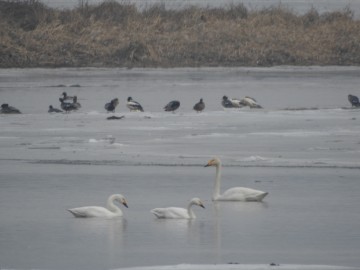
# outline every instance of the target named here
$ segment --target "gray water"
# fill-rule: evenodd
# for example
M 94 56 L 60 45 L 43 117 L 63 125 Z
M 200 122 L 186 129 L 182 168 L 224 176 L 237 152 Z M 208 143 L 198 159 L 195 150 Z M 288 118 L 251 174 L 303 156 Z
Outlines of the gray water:
M 276 263 L 283 264 L 360 266 L 359 200 L 360 142 L 359 109 L 350 109 L 347 94 L 359 95 L 360 67 L 277 67 L 270 68 L 133 69 L 6 69 L 0 71 L 0 103 L 8 103 L 23 111 L 22 115 L 0 115 L 0 267 L 7 269 L 109 269 L 129 267 L 182 264 L 217 264 L 238 263 L 247 265 Z M 222 190 L 236 186 L 245 186 L 270 192 L 263 203 L 223 202 L 213 203 L 211 199 L 215 169 L 203 167 L 212 156 L 219 156 L 224 161 Z M 128 199 L 129 209 L 123 209 L 124 217 L 111 220 L 74 218 L 66 209 L 79 206 L 94 205 L 104 206 L 108 195 L 121 192 Z M 154 207 L 185 206 L 191 197 L 201 197 L 207 209 L 194 208 L 197 218 L 191 221 L 175 220 L 156 220 L 149 211 Z M 46 112 L 49 104 L 59 107 L 58 98 L 63 91 L 78 97 L 82 107 L 77 113 L 51 115 Z M 265 109 L 223 110 L 220 104 L 222 95 L 241 98 L 246 95 L 254 96 Z M 116 96 L 121 101 L 114 115 L 126 117 L 117 121 L 105 120 L 113 113 L 106 113 L 102 106 Z M 129 113 L 125 105 L 129 94 L 143 105 L 145 113 Z M 161 108 L 172 99 L 180 99 L 181 107 L 177 113 L 164 113 Z M 192 107 L 202 96 L 207 107 L 203 113 L 192 112 Z

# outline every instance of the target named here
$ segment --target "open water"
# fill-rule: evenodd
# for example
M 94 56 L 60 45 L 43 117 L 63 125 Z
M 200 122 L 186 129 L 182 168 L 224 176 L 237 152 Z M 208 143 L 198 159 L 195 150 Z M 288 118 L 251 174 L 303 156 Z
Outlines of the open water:
M 8 103 L 23 111 L 22 115 L 0 115 L 0 268 L 5 269 L 113 269 L 128 267 L 157 266 L 150 269 L 192 269 L 194 265 L 225 264 L 218 269 L 240 269 L 286 269 L 281 265 L 296 265 L 292 269 L 309 269 L 305 265 L 322 265 L 360 267 L 360 177 L 360 109 L 350 109 L 347 94 L 359 95 L 360 67 L 275 67 L 269 68 L 132 69 L 5 69 L 0 71 L 0 103 Z M 250 187 L 270 192 L 262 203 L 227 202 L 211 202 L 215 169 L 203 167 L 214 155 L 223 160 L 222 190 L 236 186 Z M 111 220 L 74 218 L 66 209 L 79 206 L 94 205 L 104 206 L 108 195 L 121 192 L 127 199 L 130 208 L 123 209 L 124 217 Z M 149 211 L 154 207 L 185 206 L 191 197 L 201 197 L 207 209 L 194 208 L 197 218 L 193 220 L 156 220 Z M 257 99 L 264 109 L 224 110 L 220 103 L 223 95 L 241 98 L 248 95 Z M 47 114 L 48 105 L 60 107 L 58 99 L 63 91 L 77 96 L 82 107 L 79 111 L 66 114 Z M 121 101 L 114 115 L 126 117 L 120 120 L 106 120 L 112 113 L 105 113 L 104 104 L 116 96 Z M 145 113 L 129 112 L 125 105 L 128 95 L 143 104 Z M 166 113 L 161 109 L 172 99 L 179 99 L 182 105 L 176 113 Z M 197 114 L 191 107 L 201 98 L 205 100 L 206 110 Z M 174 268 L 158 268 L 163 265 L 183 265 Z M 270 262 L 281 266 L 269 266 Z

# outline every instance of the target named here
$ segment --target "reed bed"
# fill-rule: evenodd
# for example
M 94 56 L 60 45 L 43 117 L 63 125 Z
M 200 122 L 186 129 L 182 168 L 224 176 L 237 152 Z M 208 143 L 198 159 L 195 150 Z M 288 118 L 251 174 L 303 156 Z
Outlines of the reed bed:
M 250 10 L 241 4 L 225 6 L 221 8 L 204 8 L 192 6 L 184 7 L 174 10 L 168 10 L 162 5 L 152 5 L 139 10 L 134 4 L 106 1 L 96 5 L 90 5 L 84 0 L 75 8 L 62 10 L 50 8 L 35 0 L 15 1 L 0 0 L 0 68 L 21 67 L 170 67 L 225 66 L 317 65 L 360 65 L 360 21 L 353 18 L 353 13 L 349 9 L 328 13 L 320 14 L 313 8 L 305 14 L 299 15 L 280 5 L 260 10 Z

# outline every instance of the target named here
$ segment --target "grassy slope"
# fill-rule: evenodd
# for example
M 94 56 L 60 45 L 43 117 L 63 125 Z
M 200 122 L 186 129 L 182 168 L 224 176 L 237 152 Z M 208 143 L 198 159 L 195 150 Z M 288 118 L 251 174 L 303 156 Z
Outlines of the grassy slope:
M 36 1 L 0 1 L 0 67 L 26 67 L 99 66 L 141 67 L 158 66 L 166 67 L 199 66 L 256 66 L 287 65 L 360 65 L 360 21 L 353 19 L 351 11 L 347 10 L 319 15 L 316 10 L 310 10 L 304 15 L 297 15 L 280 6 L 251 12 L 241 4 L 218 8 L 204 8 L 190 7 L 175 11 L 166 9 L 160 5 L 151 6 L 140 12 L 134 5 L 109 1 L 94 6 L 85 4 L 71 10 L 62 10 L 52 9 Z

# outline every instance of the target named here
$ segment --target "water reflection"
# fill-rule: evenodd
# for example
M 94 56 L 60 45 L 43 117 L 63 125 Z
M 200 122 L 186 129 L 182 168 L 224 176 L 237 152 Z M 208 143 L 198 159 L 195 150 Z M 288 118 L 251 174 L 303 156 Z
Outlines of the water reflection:
M 74 220 L 72 224 L 72 227 L 75 232 L 87 233 L 91 234 L 100 235 L 110 234 L 113 238 L 116 235 L 120 234 L 120 235 L 124 233 L 126 229 L 127 225 L 127 219 L 120 217 L 118 218 L 109 219 L 95 218 L 73 218 Z
M 223 201 L 214 201 L 212 206 L 213 214 L 213 221 L 214 227 L 213 232 L 214 250 L 214 254 L 216 254 L 216 261 L 219 263 L 223 262 L 223 252 L 225 243 L 229 240 L 224 236 L 230 233 L 232 240 L 238 237 L 237 232 L 242 231 L 243 225 L 244 220 L 251 216 L 257 215 L 269 207 L 268 202 L 245 202 Z M 236 226 L 230 226 L 228 225 L 237 220 L 240 223 L 235 222 Z
M 269 204 L 266 202 L 242 202 L 222 201 L 214 201 L 213 206 L 216 218 L 217 217 L 219 217 L 220 211 L 238 212 L 247 213 L 261 210 L 265 209 L 269 207 Z
M 154 221 L 160 230 L 167 234 L 168 233 L 172 235 L 175 239 L 183 239 L 184 235 L 185 235 L 190 231 L 192 226 L 197 221 L 190 219 L 155 219 Z
M 114 250 L 115 246 L 119 246 L 119 243 L 123 242 L 123 237 L 126 232 L 128 223 L 126 219 L 121 217 L 119 218 L 108 219 L 96 218 L 75 218 L 71 226 L 75 234 L 86 237 L 90 235 L 94 236 L 100 239 L 107 239 L 107 244 L 109 251 Z

